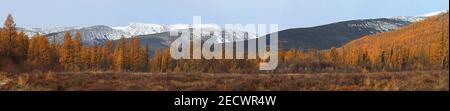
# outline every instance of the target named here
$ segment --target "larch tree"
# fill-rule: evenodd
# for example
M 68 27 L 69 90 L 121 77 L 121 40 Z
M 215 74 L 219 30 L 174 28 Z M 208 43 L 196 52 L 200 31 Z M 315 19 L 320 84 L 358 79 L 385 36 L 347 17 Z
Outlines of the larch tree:
M 116 45 L 114 53 L 114 64 L 116 71 L 123 72 L 128 70 L 128 59 L 127 48 L 127 44 L 124 36 L 123 35 L 120 39 L 118 44 Z
M 61 54 L 60 61 L 61 65 L 63 65 L 66 70 L 73 70 L 73 66 L 74 62 L 73 63 L 74 57 L 74 51 L 73 44 L 71 36 L 69 32 L 65 32 L 64 37 L 64 41 L 62 45 L 63 45 L 60 52 Z
M 140 71 L 147 71 L 148 63 L 149 60 L 148 57 L 149 59 L 148 54 L 149 47 L 147 44 L 146 47 L 142 48 L 139 49 L 139 57 L 138 62 L 139 60 L 138 64 L 139 62 L 138 66 Z
M 80 54 L 81 62 L 81 68 L 84 70 L 88 68 L 89 64 L 89 52 L 87 47 L 82 47 L 81 50 Z
M 0 55 L 6 57 L 10 57 L 11 53 L 12 55 L 14 45 L 13 42 L 16 36 L 17 36 L 16 25 L 13 18 L 11 14 L 10 13 L 7 17 L 6 21 L 5 19 L 4 25 L 1 31 L 0 45 Z
M 51 67 L 49 66 L 51 63 L 51 59 L 50 55 L 48 39 L 44 36 L 40 36 L 38 40 L 38 44 L 37 48 L 38 52 L 38 63 L 40 64 L 41 68 L 41 70 L 47 70 Z
M 129 46 L 130 67 L 131 71 L 137 71 L 139 68 L 141 64 L 139 63 L 143 61 L 139 61 L 140 57 L 139 59 L 140 46 L 141 48 L 139 38 L 135 37 L 131 37 L 131 38 L 128 44 L 129 45 L 128 48 Z
M 81 64 L 81 51 L 82 45 L 81 34 L 80 32 L 76 32 L 74 37 L 73 40 L 73 57 L 74 55 L 73 59 L 74 59 L 73 61 L 74 67 L 76 70 L 80 70 Z

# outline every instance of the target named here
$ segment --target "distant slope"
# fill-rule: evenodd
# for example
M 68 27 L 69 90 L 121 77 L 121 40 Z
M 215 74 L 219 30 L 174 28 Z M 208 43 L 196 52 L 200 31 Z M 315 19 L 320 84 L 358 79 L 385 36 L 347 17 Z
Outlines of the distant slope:
M 410 24 L 411 22 L 405 20 L 395 19 L 381 18 L 383 19 L 377 19 L 355 20 L 347 21 L 329 24 L 315 27 L 307 28 L 298 28 L 285 30 L 278 32 L 279 36 L 279 40 L 280 46 L 284 49 L 296 48 L 304 50 L 311 49 L 328 49 L 334 47 L 339 47 L 348 42 L 359 38 L 364 36 L 381 32 L 389 31 L 394 30 L 406 25 Z
M 366 47 L 375 48 L 379 48 L 397 46 L 417 47 L 421 47 L 425 48 L 431 46 L 432 43 L 441 37 L 448 38 L 448 31 L 449 27 L 448 20 L 449 22 L 449 17 L 448 13 L 432 17 L 430 17 L 424 20 L 399 29 L 395 31 L 387 32 L 366 36 L 356 40 L 349 42 L 342 47 L 349 48 L 368 48 Z
M 298 28 L 285 30 L 279 32 L 279 39 L 280 47 L 286 49 L 297 48 L 305 50 L 310 49 L 328 49 L 332 47 L 339 47 L 344 44 L 352 40 L 354 40 L 364 36 L 381 32 L 389 31 L 394 30 L 409 24 L 413 22 L 405 20 L 399 19 L 382 18 L 384 19 L 376 19 L 356 20 L 340 22 L 331 24 L 308 28 Z M 143 42 L 141 43 L 149 42 L 158 44 L 156 48 L 164 48 L 168 47 L 169 43 L 177 38 L 169 37 L 169 32 L 164 32 L 162 33 L 143 35 L 139 36 Z M 252 40 L 254 34 L 249 37 L 244 34 L 238 38 L 250 38 L 247 40 Z M 221 33 L 217 30 L 213 32 Z M 161 43 L 156 42 L 160 41 Z
M 140 40 L 142 46 L 148 46 L 149 50 L 149 55 L 152 56 L 153 56 L 154 52 L 156 49 L 160 49 L 167 48 L 169 43 L 165 42 L 168 40 L 163 39 L 168 37 L 169 33 L 165 32 L 165 33 L 152 34 L 150 35 L 138 36 Z M 115 40 L 113 41 L 115 44 L 119 42 L 119 40 Z M 127 42 L 130 38 L 126 38 Z
M 422 21 L 417 22 L 394 31 L 381 33 L 367 36 L 361 38 L 350 42 L 346 44 L 341 48 L 338 49 L 348 58 L 356 58 L 363 56 L 367 56 L 368 61 L 363 60 L 362 61 L 373 63 L 377 63 L 381 62 L 386 63 L 394 67 L 404 68 L 405 66 L 412 67 L 420 67 L 437 65 L 436 67 L 448 67 L 449 39 L 449 13 L 429 17 Z M 361 60 L 351 59 L 349 61 L 361 61 Z M 364 55 L 354 55 L 358 53 L 362 54 Z
M 397 29 L 401 27 L 413 23 L 405 20 L 395 19 L 390 19 L 384 18 L 382 19 L 378 19 L 356 20 L 340 22 L 331 24 L 308 28 L 300 28 L 284 30 L 279 32 L 279 47 L 287 50 L 292 48 L 296 48 L 304 50 L 311 49 L 328 49 L 332 47 L 339 47 L 346 43 L 364 36 L 381 32 L 389 31 Z M 171 42 L 178 37 L 170 37 L 168 32 L 162 32 L 164 33 L 159 33 L 139 36 L 142 45 L 146 44 L 150 44 L 150 52 L 152 52 L 157 48 L 168 48 Z M 247 38 L 244 34 L 239 38 Z M 209 37 L 204 37 L 201 39 L 206 39 Z M 217 31 L 213 32 L 221 33 Z M 253 40 L 252 38 L 247 40 Z M 115 40 L 116 42 L 119 40 Z
M 96 44 L 102 44 L 108 40 L 109 40 L 113 39 L 111 38 L 117 36 L 124 35 L 124 33 L 120 31 L 115 30 L 108 26 L 100 25 L 96 25 L 98 26 L 94 26 L 77 29 L 68 30 L 63 32 L 59 32 L 51 33 L 47 34 L 47 36 L 50 40 L 55 39 L 59 43 L 63 41 L 63 37 L 65 32 L 69 32 L 73 37 L 77 31 L 81 33 L 82 41 L 85 44 L 91 44 L 89 45 Z
M 422 20 L 427 16 L 431 16 L 442 12 L 431 13 L 424 16 L 405 16 L 386 18 L 375 19 L 355 20 L 339 22 L 315 27 L 305 28 L 297 28 L 284 30 L 279 32 L 279 46 L 284 49 L 298 48 L 303 50 L 312 49 L 328 49 L 332 47 L 339 47 L 348 42 L 359 38 L 363 36 L 374 34 L 387 31 L 391 31 L 415 22 Z M 18 28 L 19 31 L 23 31 L 30 35 L 36 34 L 38 33 L 47 35 L 51 39 L 56 39 L 57 42 L 61 42 L 65 31 L 73 34 L 76 32 L 81 32 L 83 43 L 88 44 L 101 44 L 108 40 L 117 40 L 122 34 L 127 38 L 133 36 L 139 36 L 143 40 L 143 44 L 148 43 L 152 43 L 157 48 L 165 48 L 175 38 L 170 38 L 167 32 L 171 30 L 186 30 L 193 26 L 186 24 L 164 25 L 153 24 L 135 23 L 131 23 L 127 26 L 115 27 L 100 25 L 88 27 L 65 27 L 43 28 Z M 237 31 L 236 35 L 239 40 L 252 39 L 257 38 L 257 35 L 244 32 L 245 31 Z M 222 32 L 217 28 L 219 27 L 212 24 L 203 24 L 203 28 L 208 30 L 208 32 Z

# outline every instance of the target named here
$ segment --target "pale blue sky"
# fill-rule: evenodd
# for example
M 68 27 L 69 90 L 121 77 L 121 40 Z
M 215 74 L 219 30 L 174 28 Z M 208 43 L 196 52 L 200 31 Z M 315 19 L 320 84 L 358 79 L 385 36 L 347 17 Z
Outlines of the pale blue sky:
M 386 17 L 397 16 L 405 16 L 420 15 L 436 11 L 448 9 L 449 0 L 0 0 L 0 20 L 3 21 L 8 13 L 12 13 L 18 26 L 44 27 L 47 26 L 81 26 L 102 25 L 119 26 L 126 25 L 130 22 L 137 22 L 163 24 L 192 23 L 192 16 L 202 16 L 204 23 L 215 23 L 221 25 L 229 23 L 235 24 L 238 23 L 246 24 L 248 23 L 279 24 L 281 29 L 296 27 L 304 27 L 320 25 L 339 21 L 357 19 Z

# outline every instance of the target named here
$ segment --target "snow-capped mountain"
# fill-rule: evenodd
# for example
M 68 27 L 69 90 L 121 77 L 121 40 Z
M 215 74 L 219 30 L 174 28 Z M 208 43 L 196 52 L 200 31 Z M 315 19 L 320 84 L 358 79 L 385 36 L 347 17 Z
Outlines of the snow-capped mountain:
M 346 25 L 348 25 L 348 27 L 355 28 L 361 30 L 365 30 L 370 29 L 374 30 L 369 32 L 371 33 L 373 33 L 389 31 L 397 29 L 401 27 L 409 24 L 413 22 L 400 20 L 384 19 L 367 19 L 365 20 L 359 20 L 354 22 L 350 22 Z
M 44 35 L 52 33 L 68 31 L 69 30 L 71 30 L 80 29 L 84 27 L 72 26 L 70 27 L 43 27 L 39 28 L 23 27 L 19 27 L 17 28 L 18 30 L 23 32 L 30 36 L 30 37 L 37 34 L 42 34 Z
M 82 42 L 88 44 L 100 44 L 108 40 L 116 40 L 123 36 L 127 38 L 134 36 L 147 35 L 168 32 L 175 30 L 186 30 L 194 28 L 199 28 L 203 31 L 200 33 L 194 33 L 193 36 L 198 37 L 206 35 L 210 35 L 212 32 L 217 34 L 222 32 L 224 30 L 220 26 L 212 24 L 203 24 L 194 26 L 190 24 L 185 24 L 163 25 L 154 24 L 136 23 L 131 23 L 127 26 L 113 27 L 101 25 L 86 27 L 67 27 L 45 28 L 18 28 L 19 30 L 24 32 L 31 37 L 36 34 L 42 34 L 46 35 L 51 39 L 56 39 L 57 42 L 61 42 L 65 32 L 69 32 L 73 36 L 76 32 L 80 32 L 82 36 Z M 248 34 L 249 36 L 244 37 L 245 31 L 236 30 L 232 30 L 226 33 L 229 34 L 235 34 L 236 40 L 241 41 L 247 39 L 256 38 L 256 34 Z M 226 42 L 233 41 L 229 38 L 224 41 Z M 222 41 L 220 38 L 216 41 Z
M 280 31 L 278 33 L 280 46 L 285 49 L 297 48 L 305 50 L 312 49 L 328 49 L 334 47 L 341 47 L 342 45 L 351 41 L 367 35 L 383 32 L 395 30 L 399 28 L 415 22 L 423 20 L 427 17 L 434 16 L 449 11 L 438 11 L 440 12 L 435 12 L 418 16 L 405 16 L 384 18 L 355 20 L 345 21 L 319 26 L 313 27 L 301 28 L 297 28 Z
M 213 24 L 203 24 L 194 26 L 190 24 L 186 24 L 164 25 L 152 24 L 138 23 L 131 23 L 127 26 L 119 27 L 114 27 L 112 28 L 123 32 L 124 32 L 126 37 L 155 34 L 166 32 L 168 32 L 178 30 L 186 30 L 190 29 L 195 28 L 201 29 L 201 33 L 192 33 L 194 37 L 198 37 L 196 38 L 202 37 L 209 36 L 214 33 L 218 34 L 222 33 L 224 29 L 221 27 L 217 25 Z M 225 32 L 227 33 L 225 34 L 234 35 L 236 40 L 238 41 L 242 41 L 246 39 L 249 39 L 256 38 L 256 35 L 252 33 L 247 33 L 249 35 L 244 37 L 244 35 L 245 35 L 247 31 L 240 30 L 234 29 L 232 29 Z M 230 42 L 232 38 L 227 38 L 223 41 L 220 37 L 216 40 L 219 42 Z M 204 39 L 208 39 L 206 38 L 201 38 Z M 117 39 L 119 38 L 114 38 Z
M 403 21 L 414 22 L 420 21 L 426 18 L 427 17 L 421 16 L 399 16 L 395 17 L 391 17 L 390 19 L 401 20 Z
M 163 33 L 175 30 L 185 30 L 190 29 L 194 27 L 190 24 L 179 24 L 167 25 L 153 24 L 137 23 L 133 22 L 125 26 L 114 27 L 101 25 L 88 27 L 79 27 L 75 26 L 67 27 L 47 27 L 39 28 L 19 27 L 18 30 L 24 32 L 31 37 L 36 34 L 42 34 L 46 35 L 51 39 L 55 39 L 58 41 L 63 38 L 64 32 L 69 32 L 73 34 L 76 32 L 80 32 L 84 43 L 92 44 L 96 44 L 101 43 L 107 40 L 116 40 L 123 36 L 127 38 L 134 36 L 150 35 L 155 34 Z M 368 31 L 370 34 L 387 31 L 394 30 L 405 25 L 425 19 L 427 17 L 436 15 L 447 12 L 449 10 L 445 10 L 417 16 L 403 16 L 393 17 L 378 19 L 374 19 L 358 20 L 350 22 L 346 22 L 346 28 L 351 28 L 351 31 L 361 30 Z M 196 27 L 202 28 L 202 33 L 196 34 L 192 34 L 197 37 L 208 35 L 212 33 L 222 33 L 223 30 L 222 27 L 212 24 L 203 24 Z M 250 39 L 257 38 L 257 35 L 252 33 L 247 33 L 247 31 L 237 30 L 232 30 L 225 33 L 228 35 L 235 35 L 235 40 L 240 41 Z M 226 42 L 230 42 L 232 38 L 225 38 L 225 40 L 218 38 L 219 42 L 225 41 Z M 164 36 L 158 36 L 165 40 L 169 40 Z
M 443 11 L 438 11 L 426 14 L 422 15 L 422 16 L 426 17 L 435 16 L 440 14 L 447 13 L 450 11 L 448 10 L 441 10 Z
M 70 27 L 47 27 L 37 28 L 33 28 L 25 27 L 24 29 L 36 32 L 41 32 L 39 33 L 47 34 L 52 33 L 65 31 L 79 29 L 83 28 L 84 27 L 72 26 Z
M 439 11 L 421 15 L 417 16 L 400 16 L 385 18 L 388 20 L 383 20 L 383 18 L 377 19 L 371 19 L 359 20 L 361 21 L 365 21 L 363 22 L 352 23 L 348 24 L 350 27 L 354 27 L 364 29 L 374 29 L 376 30 L 371 32 L 374 33 L 388 31 L 397 29 L 405 25 L 407 25 L 411 23 L 420 21 L 425 19 L 428 17 L 435 16 L 444 13 L 448 12 L 448 10 L 442 10 L 444 11 Z
M 423 20 L 428 17 L 435 16 L 443 13 L 447 13 L 449 11 L 447 10 L 441 10 L 443 11 L 438 11 L 434 12 L 421 15 L 417 16 L 401 16 L 391 17 L 391 19 L 402 20 L 404 21 L 415 22 Z
M 125 32 L 128 35 L 132 36 L 139 35 L 145 35 L 158 33 L 167 32 L 171 30 L 187 29 L 191 26 L 187 24 L 163 25 L 154 24 L 136 23 L 131 23 L 127 26 L 113 27 L 111 28 Z
M 61 42 L 64 36 L 64 33 L 67 32 L 71 33 L 71 35 L 75 35 L 76 32 L 80 32 L 82 38 L 82 42 L 88 44 L 99 44 L 103 43 L 108 40 L 113 40 L 119 38 L 120 38 L 121 35 L 126 35 L 126 33 L 119 30 L 116 30 L 108 26 L 100 25 L 96 25 L 98 26 L 94 26 L 77 29 L 68 30 L 60 32 L 51 33 L 47 34 L 47 37 L 52 40 L 52 39 L 56 39 L 57 42 Z

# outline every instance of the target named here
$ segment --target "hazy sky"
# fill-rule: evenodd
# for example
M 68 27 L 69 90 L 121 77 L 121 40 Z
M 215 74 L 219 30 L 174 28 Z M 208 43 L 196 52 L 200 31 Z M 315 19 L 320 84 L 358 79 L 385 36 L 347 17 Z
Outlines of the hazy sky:
M 229 23 L 233 24 L 240 23 L 245 24 L 249 23 L 278 24 L 283 29 L 294 27 L 304 27 L 320 25 L 339 21 L 355 19 L 403 16 L 421 15 L 426 13 L 448 9 L 449 0 L 0 0 L 0 20 L 4 20 L 9 12 L 13 15 L 18 26 L 44 27 L 49 26 L 81 26 L 102 25 L 119 26 L 126 25 L 130 22 L 137 22 L 163 24 L 192 23 L 192 16 L 202 16 L 204 23 L 215 23 L 221 25 Z

